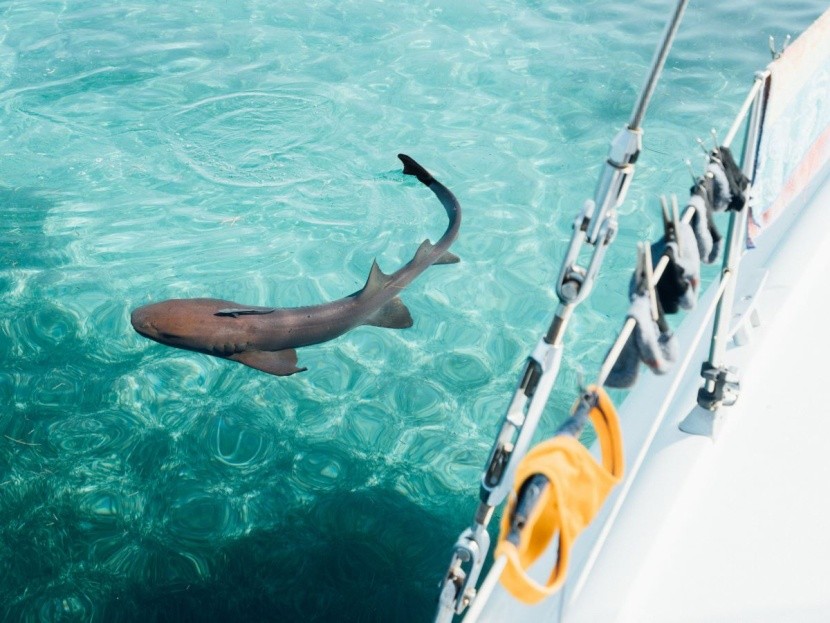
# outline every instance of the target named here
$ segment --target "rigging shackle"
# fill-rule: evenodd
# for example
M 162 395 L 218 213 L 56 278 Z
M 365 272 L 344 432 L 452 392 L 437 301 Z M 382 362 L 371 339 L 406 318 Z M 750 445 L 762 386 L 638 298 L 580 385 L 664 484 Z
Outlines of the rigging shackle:
M 485 526 L 476 522 L 472 527 L 467 528 L 459 537 L 454 546 L 452 556 L 448 570 L 442 582 L 436 621 L 451 621 L 454 614 L 460 614 L 470 603 L 475 596 L 476 588 L 490 545 L 490 536 Z
M 617 234 L 617 222 L 615 210 L 605 215 L 599 227 L 596 243 L 592 243 L 588 238 L 586 232 L 594 219 L 595 203 L 589 200 L 585 204 L 582 211 L 574 222 L 572 237 L 557 279 L 556 292 L 561 304 L 567 306 L 574 306 L 582 302 L 589 294 L 601 266 L 606 250 Z M 586 267 L 580 266 L 578 262 L 582 246 L 587 243 L 595 247 Z

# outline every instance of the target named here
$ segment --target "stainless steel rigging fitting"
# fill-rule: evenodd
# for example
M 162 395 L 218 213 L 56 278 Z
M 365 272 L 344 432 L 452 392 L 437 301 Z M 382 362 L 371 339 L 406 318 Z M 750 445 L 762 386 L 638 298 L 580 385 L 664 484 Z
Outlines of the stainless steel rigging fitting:
M 590 293 L 608 247 L 615 237 L 617 232 L 616 209 L 606 214 L 599 226 L 596 241 L 591 243 L 587 232 L 594 220 L 595 202 L 590 200 L 584 204 L 582 212 L 574 221 L 572 236 L 557 279 L 556 292 L 561 304 L 567 306 L 574 306 L 582 302 Z M 580 252 L 585 243 L 595 246 L 586 268 L 578 264 Z
M 712 411 L 716 410 L 721 406 L 731 406 L 737 401 L 740 391 L 740 383 L 736 368 L 723 366 L 716 367 L 707 362 L 702 363 L 701 374 L 705 382 L 703 387 L 699 388 L 697 399 L 698 404 L 705 409 Z
M 608 246 L 617 234 L 617 209 L 624 200 L 634 172 L 634 166 L 642 147 L 641 123 L 666 59 L 688 0 L 678 0 L 676 8 L 664 32 L 652 62 L 650 71 L 628 124 L 613 139 L 592 200 L 586 202 L 574 225 L 569 247 L 556 283 L 556 290 L 560 303 L 550 326 L 528 359 L 518 387 L 503 420 L 482 476 L 479 507 L 472 527 L 464 531 L 455 545 L 449 570 L 442 583 L 436 622 L 449 623 L 455 613 L 462 613 L 475 595 L 475 587 L 489 544 L 486 528 L 495 506 L 503 502 L 509 492 L 516 467 L 527 450 L 560 368 L 564 346 L 563 341 L 565 329 L 575 307 L 587 297 L 592 287 Z M 579 263 L 580 250 L 585 243 L 595 247 L 586 266 Z M 579 429 L 580 422 L 572 420 L 572 425 Z
M 494 507 L 504 502 L 512 487 L 512 479 L 519 462 L 527 451 L 560 366 L 563 350 L 563 344 L 549 344 L 542 338 L 528 359 L 525 371 L 505 416 L 487 462 L 480 486 L 480 499 L 483 505 Z
M 476 522 L 472 527 L 467 528 L 459 537 L 454 546 L 451 561 L 446 575 L 441 585 L 441 592 L 439 596 L 439 621 L 441 612 L 446 613 L 444 619 L 451 620 L 451 613 L 461 614 L 475 596 L 477 583 L 490 546 L 490 537 L 484 525 Z

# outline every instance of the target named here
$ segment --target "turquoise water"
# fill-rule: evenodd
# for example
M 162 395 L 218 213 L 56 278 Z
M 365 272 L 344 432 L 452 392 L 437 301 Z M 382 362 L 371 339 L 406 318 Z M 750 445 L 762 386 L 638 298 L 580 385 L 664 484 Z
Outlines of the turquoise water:
M 372 2 L 50 2 L 0 2 L 0 312 L 0 621 L 274 620 L 413 621 L 429 619 L 453 541 L 473 516 L 480 471 L 526 356 L 550 320 L 555 303 L 553 284 L 575 212 L 592 191 L 610 138 L 626 121 L 672 2 Z M 755 72 L 769 60 L 765 38 L 799 32 L 827 6 L 817 0 L 759 3 L 692 2 L 645 123 L 645 150 L 599 285 L 571 323 L 565 367 L 540 429 L 552 432 L 572 400 L 579 375 L 593 376 L 620 323 L 635 241 L 656 236 L 655 193 L 688 188 L 684 157 L 700 158 L 693 138 L 728 126 Z M 278 379 L 229 362 L 160 346 L 133 333 L 128 315 L 135 306 L 163 298 L 209 296 L 260 305 L 296 306 L 339 298 L 361 287 L 374 257 L 389 272 L 408 260 L 423 237 L 437 238 L 447 224 L 444 212 L 426 189 L 400 174 L 397 152 L 412 154 L 458 195 L 465 213 L 456 251 L 463 263 L 431 268 L 402 293 L 416 324 L 405 332 L 362 327 L 330 343 L 299 350 L 303 374 Z

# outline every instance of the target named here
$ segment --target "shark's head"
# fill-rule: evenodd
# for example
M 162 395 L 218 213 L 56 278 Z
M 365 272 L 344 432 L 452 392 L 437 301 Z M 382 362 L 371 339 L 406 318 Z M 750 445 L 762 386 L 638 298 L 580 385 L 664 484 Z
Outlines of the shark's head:
M 166 345 L 193 350 L 204 350 L 209 348 L 208 342 L 215 340 L 221 319 L 214 314 L 227 302 L 212 299 L 173 299 L 136 308 L 131 315 L 131 324 L 136 331 L 143 336 Z

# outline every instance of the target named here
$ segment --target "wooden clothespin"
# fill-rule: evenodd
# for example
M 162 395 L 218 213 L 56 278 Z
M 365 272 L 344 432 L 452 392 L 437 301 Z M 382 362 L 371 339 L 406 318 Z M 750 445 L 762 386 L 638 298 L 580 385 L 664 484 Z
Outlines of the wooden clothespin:
M 682 252 L 680 237 L 679 233 L 680 225 L 678 202 L 677 196 L 672 193 L 671 200 L 671 209 L 669 209 L 668 201 L 665 195 L 661 195 L 660 199 L 662 212 L 665 236 L 666 242 L 673 242 L 677 244 L 678 252 Z
M 684 162 L 691 176 L 692 181 L 694 186 L 699 182 L 699 178 L 695 171 L 694 167 L 693 167 L 691 159 L 687 158 Z
M 652 319 L 657 323 L 660 318 L 654 282 L 652 260 L 650 247 L 647 243 L 639 242 L 637 248 L 638 252 L 637 267 L 637 272 L 638 278 L 642 280 L 638 289 L 640 289 L 644 286 L 649 299 Z
M 769 38 L 769 47 L 771 54 L 773 60 L 777 60 L 784 53 L 788 46 L 791 40 L 791 35 L 787 34 L 784 41 L 783 45 L 779 51 L 776 46 L 774 36 L 770 35 Z
M 671 195 L 671 218 L 675 241 L 680 255 L 683 255 L 683 244 L 679 233 L 680 229 L 680 220 L 678 199 L 675 193 Z
M 716 130 L 714 128 L 710 128 L 710 133 L 712 137 L 714 146 L 712 152 L 712 157 L 718 159 L 719 162 L 721 158 L 720 150 L 720 146 Z

